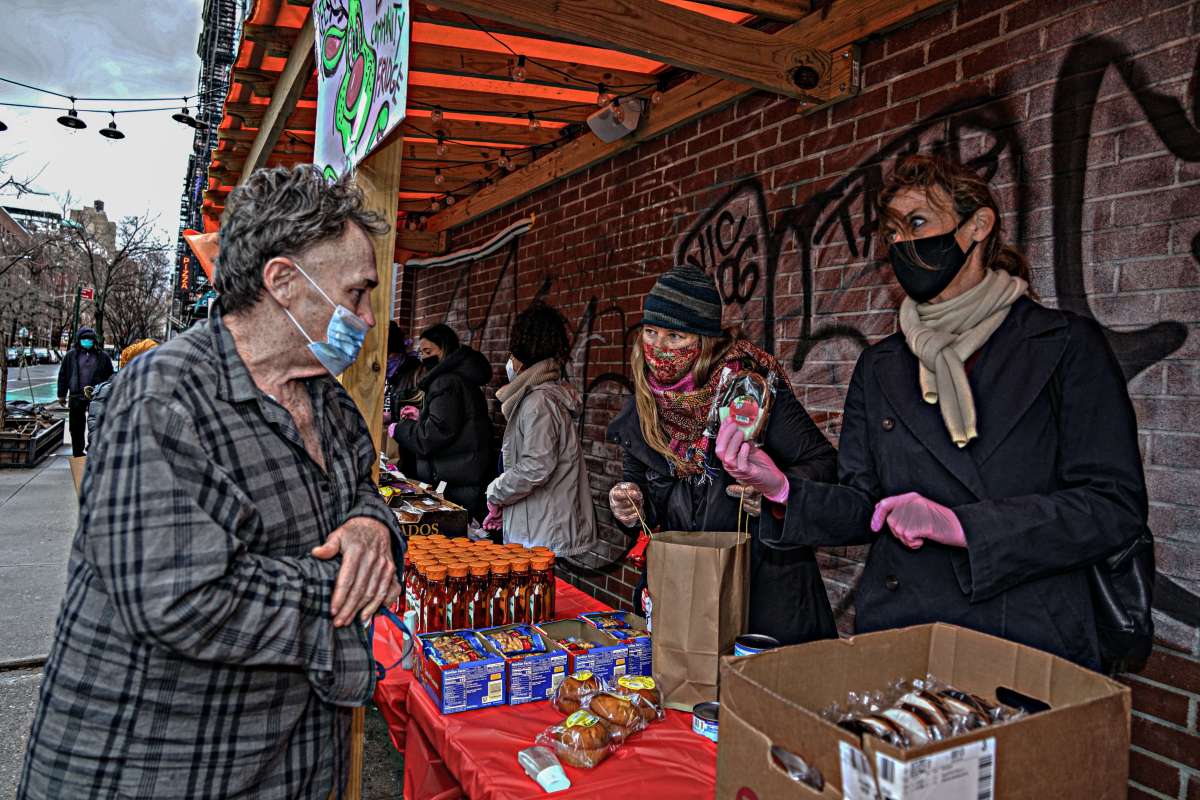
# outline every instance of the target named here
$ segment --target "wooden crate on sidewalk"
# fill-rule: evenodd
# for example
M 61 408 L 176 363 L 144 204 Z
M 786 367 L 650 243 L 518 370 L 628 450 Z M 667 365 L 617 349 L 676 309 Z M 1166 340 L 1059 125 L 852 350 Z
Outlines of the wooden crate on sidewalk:
M 65 422 L 60 418 L 48 424 L 36 419 L 28 418 L 9 418 L 5 424 L 5 429 L 0 432 L 0 467 L 34 467 L 64 444 Z

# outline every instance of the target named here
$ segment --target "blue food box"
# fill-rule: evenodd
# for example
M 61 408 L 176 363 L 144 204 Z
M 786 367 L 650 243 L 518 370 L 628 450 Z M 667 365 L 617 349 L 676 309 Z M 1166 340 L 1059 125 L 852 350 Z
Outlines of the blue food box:
M 609 634 L 580 619 L 568 619 L 538 624 L 538 629 L 549 637 L 555 645 L 570 655 L 567 674 L 583 671 L 593 672 L 602 681 L 613 681 L 626 674 L 629 654 L 628 646 Z
M 455 630 L 422 634 L 417 637 L 421 644 L 420 679 L 443 715 L 481 708 L 506 704 L 506 660 L 492 653 L 474 630 Z
M 626 644 L 628 648 L 627 675 L 652 677 L 652 648 L 651 635 L 643 618 L 632 613 L 623 611 L 591 612 L 578 615 L 580 619 L 601 630 Z
M 545 634 L 526 624 L 513 624 L 478 630 L 484 645 L 493 653 L 505 659 L 507 663 L 506 690 L 509 704 L 514 705 L 549 699 L 566 674 L 569 660 L 569 654 L 555 645 Z

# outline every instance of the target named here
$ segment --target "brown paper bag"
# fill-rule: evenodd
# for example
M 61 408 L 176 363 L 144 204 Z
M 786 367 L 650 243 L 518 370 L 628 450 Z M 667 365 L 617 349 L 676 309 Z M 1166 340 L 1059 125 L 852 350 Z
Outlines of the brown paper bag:
M 652 656 L 654 676 L 667 706 L 688 711 L 697 703 L 716 700 L 720 657 L 731 652 L 735 638 L 745 632 L 748 617 L 750 549 L 748 534 L 731 532 L 665 532 L 652 535 L 648 550 L 647 578 L 652 607 Z
M 73 457 L 68 458 L 74 484 L 75 490 L 78 496 L 80 492 L 80 488 L 84 473 L 86 461 L 86 457 Z

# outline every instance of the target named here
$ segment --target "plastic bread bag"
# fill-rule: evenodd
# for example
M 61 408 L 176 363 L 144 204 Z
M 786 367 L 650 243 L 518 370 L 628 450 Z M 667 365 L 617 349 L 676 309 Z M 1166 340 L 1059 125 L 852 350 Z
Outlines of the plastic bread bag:
M 771 372 L 765 377 L 753 371 L 736 371 L 729 367 L 724 367 L 717 389 L 714 401 L 705 430 L 707 436 L 715 439 L 722 423 L 731 418 L 749 442 L 758 441 L 766 426 L 773 401 L 776 376 Z
M 554 707 L 561 713 L 570 714 L 582 708 L 587 708 L 588 703 L 593 695 L 603 691 L 603 687 L 599 677 L 589 671 L 578 671 L 565 677 L 555 690 L 551 700 Z
M 824 711 L 823 716 L 856 735 L 872 735 L 901 748 L 915 747 L 951 738 L 976 729 L 1022 717 L 1026 712 L 996 703 L 944 683 L 931 676 L 922 679 L 900 680 L 883 690 L 849 693 L 844 704 L 835 704 Z
M 619 677 L 607 687 L 608 691 L 617 695 L 629 698 L 646 723 L 657 721 L 664 719 L 666 714 L 661 695 L 654 678 L 647 676 L 624 675 Z
M 601 719 L 610 730 L 612 741 L 619 744 L 645 728 L 648 722 L 643 715 L 643 711 L 635 701 L 632 695 L 607 691 L 603 691 L 590 696 L 587 706 L 589 711 Z
M 546 729 L 536 737 L 536 744 L 550 748 L 563 763 L 582 768 L 594 768 L 614 751 L 618 745 L 613 739 L 611 730 L 600 718 L 587 709 L 581 709 L 569 715 L 560 723 Z

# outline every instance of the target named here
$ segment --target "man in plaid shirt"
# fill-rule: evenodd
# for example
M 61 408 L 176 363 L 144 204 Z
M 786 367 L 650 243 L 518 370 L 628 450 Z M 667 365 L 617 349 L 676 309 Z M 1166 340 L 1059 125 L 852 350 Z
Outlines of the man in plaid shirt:
M 329 185 L 313 167 L 259 171 L 233 193 L 223 219 L 216 285 L 222 296 L 211 319 L 138 359 L 116 378 L 84 479 L 80 520 L 70 556 L 68 585 L 24 763 L 19 798 L 328 798 L 346 786 L 351 707 L 366 704 L 374 689 L 373 661 L 361 622 L 399 591 L 394 572 L 404 545 L 396 522 L 372 483 L 374 448 L 357 406 L 330 374 L 352 362 L 373 319 L 369 296 L 378 281 L 371 236 L 387 229 L 377 216 L 364 210 L 362 194 L 346 179 Z

